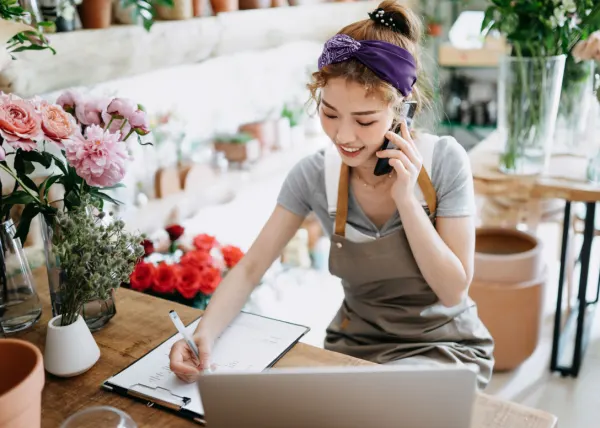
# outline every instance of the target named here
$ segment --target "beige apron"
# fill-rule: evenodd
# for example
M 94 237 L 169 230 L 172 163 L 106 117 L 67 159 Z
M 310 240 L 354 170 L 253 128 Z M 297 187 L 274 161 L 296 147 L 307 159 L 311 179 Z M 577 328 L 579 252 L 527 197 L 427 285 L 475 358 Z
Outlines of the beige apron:
M 434 363 L 464 364 L 479 369 L 478 386 L 483 390 L 491 377 L 493 365 L 493 339 L 478 317 L 475 303 L 469 297 L 459 305 L 449 308 L 443 306 L 420 272 L 402 228 L 384 237 L 374 238 L 363 234 L 347 223 L 349 183 L 349 168 L 331 153 L 326 154 L 326 176 L 330 213 L 335 210 L 335 229 L 332 235 L 329 262 L 330 273 L 342 279 L 345 297 L 340 309 L 327 329 L 324 348 L 378 363 L 401 363 L 410 357 Z M 433 140 L 429 140 L 418 146 L 425 160 L 418 179 L 419 189 L 415 191 L 435 225 L 436 194 L 428 173 L 431 166 Z M 331 176 L 335 173 L 339 178 L 338 185 L 332 185 Z

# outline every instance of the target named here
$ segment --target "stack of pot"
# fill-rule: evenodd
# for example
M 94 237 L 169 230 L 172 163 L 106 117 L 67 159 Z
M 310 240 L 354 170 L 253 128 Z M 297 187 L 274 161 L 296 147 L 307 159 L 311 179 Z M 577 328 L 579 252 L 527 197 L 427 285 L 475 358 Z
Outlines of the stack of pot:
M 479 315 L 495 340 L 495 371 L 506 371 L 516 368 L 532 355 L 538 345 L 542 321 L 546 278 L 547 270 L 542 257 L 542 247 L 540 242 L 534 235 L 510 228 L 483 228 L 477 230 L 476 241 L 474 278 L 468 295 L 477 303 Z

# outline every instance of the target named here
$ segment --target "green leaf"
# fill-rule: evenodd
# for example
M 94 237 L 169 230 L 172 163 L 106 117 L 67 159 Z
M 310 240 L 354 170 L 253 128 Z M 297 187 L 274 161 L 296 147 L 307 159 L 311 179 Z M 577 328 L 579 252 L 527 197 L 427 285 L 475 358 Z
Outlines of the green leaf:
M 120 205 L 123 203 L 119 201 L 118 201 L 106 194 L 102 192 L 96 192 L 95 195 L 106 201 L 110 202 L 116 205 Z
M 17 228 L 16 232 L 15 237 L 21 239 L 21 242 L 24 243 L 28 235 L 30 227 L 31 222 L 36 215 L 40 213 L 40 209 L 38 206 L 31 204 L 25 206 L 25 208 L 22 213 Z
M 72 191 L 65 194 L 64 200 L 65 204 L 69 210 L 80 205 L 81 204 L 81 200 L 79 196 L 76 192 Z
M 53 175 L 44 180 L 44 181 L 40 187 L 40 189 L 43 189 L 43 197 L 46 201 L 50 188 L 63 176 L 57 175 Z
M 45 168 L 49 168 L 52 164 L 52 159 L 45 157 L 43 153 L 36 151 L 30 151 L 28 152 L 21 152 L 20 156 L 26 161 L 39 163 L 41 165 Z
M 47 161 L 51 162 L 53 161 L 56 166 L 62 171 L 64 175 L 68 175 L 68 174 L 67 168 L 61 159 L 54 155 L 48 152 L 43 152 L 42 154 L 47 160 Z
M 21 204 L 26 204 L 36 201 L 31 195 L 24 191 L 19 190 L 14 192 L 7 196 L 2 197 L 2 204 L 8 204 L 12 205 Z
M 493 24 L 495 12 L 496 8 L 493 6 L 489 6 L 491 7 L 488 7 L 485 13 L 483 21 L 481 27 L 481 32 L 485 34 L 491 29 L 491 25 L 489 24 Z

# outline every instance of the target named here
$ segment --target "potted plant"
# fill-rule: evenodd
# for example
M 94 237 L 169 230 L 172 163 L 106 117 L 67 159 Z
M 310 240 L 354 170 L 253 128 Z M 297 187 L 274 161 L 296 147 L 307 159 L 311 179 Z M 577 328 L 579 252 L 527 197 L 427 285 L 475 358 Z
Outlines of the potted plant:
M 426 18 L 427 28 L 427 34 L 432 37 L 439 37 L 443 34 L 442 20 L 428 15 L 424 18 Z
M 214 143 L 214 147 L 215 151 L 224 153 L 228 161 L 234 163 L 252 162 L 256 160 L 260 157 L 260 143 L 255 137 L 248 133 L 242 132 L 241 132 L 230 135 L 220 135 L 215 138 Z
M 545 170 L 551 151 L 559 107 L 566 59 L 578 41 L 585 38 L 600 26 L 600 3 L 590 0 L 557 1 L 553 0 L 536 1 L 522 0 L 493 0 L 491 5 L 487 8 L 481 29 L 485 34 L 495 29 L 503 35 L 511 46 L 510 54 L 500 61 L 498 128 L 504 145 L 500 158 L 499 169 L 508 174 L 539 174 Z
M 91 333 L 81 314 L 86 303 L 94 300 L 107 301 L 119 284 L 126 281 L 133 270 L 136 262 L 143 256 L 143 248 L 139 243 L 141 237 L 124 232 L 123 221 L 108 221 L 104 212 L 98 211 L 90 195 L 83 195 L 81 204 L 67 212 L 57 211 L 50 239 L 52 243 L 52 257 L 60 261 L 60 269 L 57 273 L 57 286 L 53 291 L 56 296 L 55 301 L 60 303 L 60 313 L 49 321 L 46 339 L 44 359 L 47 371 L 58 376 L 73 376 L 84 372 L 94 365 L 100 355 L 99 349 L 93 338 Z

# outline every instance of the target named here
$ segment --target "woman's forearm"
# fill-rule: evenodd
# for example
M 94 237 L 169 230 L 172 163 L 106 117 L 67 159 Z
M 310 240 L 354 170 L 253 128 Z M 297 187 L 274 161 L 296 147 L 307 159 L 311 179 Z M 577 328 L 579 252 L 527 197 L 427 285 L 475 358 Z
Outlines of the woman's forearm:
M 243 260 L 239 264 L 228 273 L 214 293 L 206 310 L 196 330 L 196 335 L 200 335 L 212 342 L 216 340 L 235 317 L 239 314 L 249 297 L 258 282 L 252 276 Z
M 412 196 L 404 200 L 396 203 L 408 241 L 418 266 L 428 284 L 436 294 L 442 304 L 449 307 L 460 303 L 470 282 L 469 275 L 461 262 L 440 236 L 433 225 L 417 199 Z

